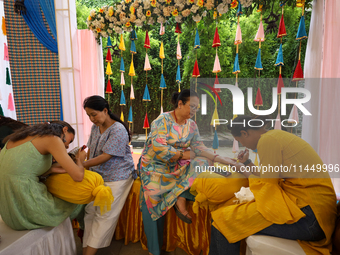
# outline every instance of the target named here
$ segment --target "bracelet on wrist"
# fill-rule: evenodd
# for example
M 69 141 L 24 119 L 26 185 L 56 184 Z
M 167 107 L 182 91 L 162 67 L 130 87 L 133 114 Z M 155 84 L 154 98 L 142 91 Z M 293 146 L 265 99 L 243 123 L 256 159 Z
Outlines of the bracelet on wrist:
M 220 156 L 217 154 L 213 157 L 212 161 L 215 162 L 216 157 Z
M 179 160 L 181 160 L 183 157 L 183 152 L 184 151 L 180 150 L 180 155 L 178 159 Z

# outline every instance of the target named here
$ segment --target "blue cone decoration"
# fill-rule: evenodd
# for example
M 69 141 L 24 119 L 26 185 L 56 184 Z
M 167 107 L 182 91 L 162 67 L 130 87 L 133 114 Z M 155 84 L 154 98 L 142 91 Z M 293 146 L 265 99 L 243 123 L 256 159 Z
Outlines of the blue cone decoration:
M 131 33 L 130 40 L 133 40 L 131 41 L 136 40 L 138 39 L 137 36 L 136 32 L 134 29 Z
M 176 76 L 176 81 L 177 83 L 181 83 L 181 79 L 180 66 L 178 65 Z
M 237 52 L 235 59 L 233 70 L 233 74 L 240 73 L 239 61 L 238 57 L 238 53 Z
M 130 106 L 128 117 L 128 122 L 131 123 L 133 122 L 132 108 L 132 106 Z
M 242 13 L 242 7 L 240 1 L 238 0 L 238 5 L 237 16 L 240 16 Z
M 283 56 L 282 44 L 280 44 L 280 46 L 276 61 L 275 66 L 282 66 L 284 65 Z
M 200 44 L 200 40 L 199 35 L 197 27 L 196 29 L 195 42 L 194 49 L 198 49 L 201 48 Z
M 218 149 L 219 145 L 219 139 L 218 141 L 217 131 L 215 130 L 213 142 L 212 148 L 214 149 Z
M 255 65 L 255 69 L 258 70 L 263 70 L 263 69 L 261 61 L 261 49 L 259 49 Z
M 112 43 L 110 37 L 111 36 L 108 36 L 107 43 L 107 48 L 112 48 Z
M 133 39 L 131 42 L 130 53 L 135 54 L 136 53 L 136 49 L 135 42 Z
M 300 20 L 299 26 L 296 38 L 296 40 L 302 40 L 307 38 L 307 35 L 305 27 L 305 20 L 303 15 Z
M 121 72 L 125 72 L 124 62 L 122 56 L 121 58 L 120 71 Z
M 143 101 L 151 101 L 151 100 L 147 84 L 146 85 L 143 96 Z
M 166 89 L 167 88 L 166 85 L 165 81 L 164 76 L 165 75 L 161 74 L 161 80 L 160 85 L 160 89 Z
M 120 105 L 126 105 L 125 95 L 124 94 L 122 89 L 121 91 L 121 96 L 120 101 Z

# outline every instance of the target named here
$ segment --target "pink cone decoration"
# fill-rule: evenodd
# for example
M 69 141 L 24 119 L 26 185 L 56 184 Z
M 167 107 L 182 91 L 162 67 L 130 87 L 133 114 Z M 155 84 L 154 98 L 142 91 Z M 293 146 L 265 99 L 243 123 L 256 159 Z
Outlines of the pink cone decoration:
M 216 72 L 216 77 L 214 82 L 214 86 L 212 87 L 214 87 L 216 92 L 219 93 L 221 92 L 221 89 L 220 88 L 216 88 L 215 85 L 218 84 L 219 84 L 219 82 L 218 77 Z
M 221 72 L 221 68 L 219 59 L 217 53 L 216 55 L 214 64 L 213 71 L 211 72 L 216 73 Z
M 144 67 L 144 71 L 148 71 L 152 69 L 149 61 L 148 55 L 146 52 L 145 62 Z
M 238 141 L 234 138 L 232 152 L 235 153 L 239 152 L 239 145 Z
M 260 22 L 259 27 L 256 35 L 254 41 L 258 41 L 257 42 L 261 41 L 261 42 L 265 41 L 265 38 L 263 24 L 261 20 Z
M 163 112 L 163 107 L 161 105 L 161 110 L 160 114 L 164 113 Z
M 236 81 L 235 86 L 238 87 L 238 82 L 237 83 Z
M 165 29 L 163 25 L 163 23 L 161 23 L 160 30 L 159 34 L 162 35 L 166 34 L 165 33 Z
M 7 44 L 5 42 L 4 45 L 4 59 L 5 61 L 9 61 L 8 48 Z
M 125 85 L 124 73 L 122 71 L 121 76 L 121 80 L 120 85 Z
M 181 50 L 179 40 L 177 46 L 177 51 L 176 56 L 177 54 L 177 59 L 182 59 Z
M 297 108 L 295 104 L 294 105 L 289 116 L 289 119 L 294 120 L 298 123 L 299 123 L 299 117 Z M 288 123 L 296 123 L 293 121 L 288 121 Z
M 14 111 L 14 103 L 13 98 L 11 93 L 9 93 L 8 102 L 8 110 L 13 111 Z
M 281 88 L 285 86 L 284 85 L 283 79 L 281 74 L 279 74 L 279 77 L 277 87 L 277 93 L 280 94 L 281 94 Z
M 235 41 L 234 43 L 235 45 L 243 43 L 242 42 L 242 35 L 240 26 L 238 23 L 237 27 Z
M 274 129 L 282 130 L 281 129 L 281 121 L 280 114 L 278 114 L 276 118 L 277 120 L 275 122 Z
M 301 66 L 301 62 L 299 59 L 293 76 L 292 81 L 297 81 L 302 80 L 304 79 L 303 74 L 302 68 Z
M 133 84 L 131 84 L 130 98 L 131 100 L 135 99 L 134 93 Z

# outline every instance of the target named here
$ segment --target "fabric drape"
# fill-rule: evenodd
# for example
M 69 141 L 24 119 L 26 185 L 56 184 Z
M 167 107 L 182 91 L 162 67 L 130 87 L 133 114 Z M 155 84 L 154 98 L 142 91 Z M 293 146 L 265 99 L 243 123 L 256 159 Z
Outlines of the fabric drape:
M 54 0 L 39 0 L 41 8 L 44 14 L 46 20 L 52 33 L 54 38 L 57 38 L 56 25 L 55 19 L 55 15 Z

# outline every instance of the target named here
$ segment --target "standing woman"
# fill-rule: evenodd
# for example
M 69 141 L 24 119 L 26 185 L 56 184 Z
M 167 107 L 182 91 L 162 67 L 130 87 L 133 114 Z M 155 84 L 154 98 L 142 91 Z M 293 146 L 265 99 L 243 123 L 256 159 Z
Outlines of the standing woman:
M 84 100 L 83 106 L 93 125 L 88 143 L 88 160 L 83 163 L 84 167 L 100 174 L 103 178 L 106 186 L 111 188 L 114 201 L 111 206 L 112 210 L 101 216 L 99 209 L 93 206 L 93 201 L 85 207 L 85 229 L 83 243 L 83 255 L 95 254 L 99 248 L 103 248 L 110 245 L 120 214 L 133 182 L 132 173 L 134 169 L 134 164 L 129 144 L 131 137 L 130 133 L 126 125 L 115 115 L 110 111 L 108 102 L 100 96 L 91 96 Z

